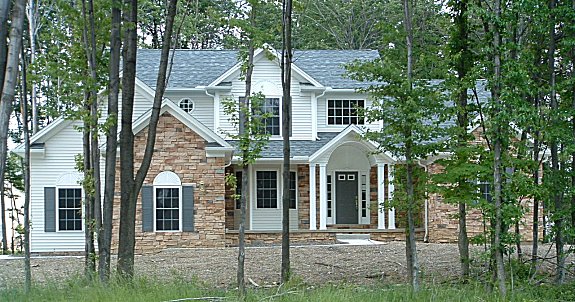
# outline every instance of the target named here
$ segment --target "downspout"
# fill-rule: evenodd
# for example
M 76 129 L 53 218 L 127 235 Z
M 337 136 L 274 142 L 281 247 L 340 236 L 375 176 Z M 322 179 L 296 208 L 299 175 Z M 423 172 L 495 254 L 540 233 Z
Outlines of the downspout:
M 425 193 L 424 208 L 424 242 L 428 243 L 428 234 L 429 236 L 428 227 L 428 194 L 427 189 Z M 419 166 L 423 167 L 424 170 L 427 175 L 428 171 L 428 170 L 427 166 L 423 165 L 419 159 L 418 162 L 417 162 Z
M 319 138 L 317 135 L 317 123 L 318 125 L 317 112 L 318 100 L 326 94 L 327 88 L 323 90 L 323 91 L 319 96 L 315 96 L 315 104 L 312 104 L 312 113 L 313 125 L 311 126 L 315 129 L 315 133 L 312 134 L 316 137 L 314 137 L 314 140 L 319 140 Z M 326 114 L 327 112 L 327 107 L 326 109 Z M 317 114 L 313 114 L 314 112 Z

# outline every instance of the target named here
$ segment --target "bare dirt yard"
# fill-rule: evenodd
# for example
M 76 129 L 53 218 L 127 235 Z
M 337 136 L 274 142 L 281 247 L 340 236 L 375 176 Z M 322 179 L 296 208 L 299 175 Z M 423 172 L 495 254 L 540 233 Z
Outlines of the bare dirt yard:
M 383 244 L 355 246 L 348 245 L 296 246 L 291 248 L 291 261 L 293 274 L 304 282 L 311 285 L 320 285 L 328 283 L 345 283 L 363 285 L 399 283 L 405 281 L 405 244 L 401 242 L 387 242 Z M 197 249 L 168 249 L 152 255 L 137 255 L 135 261 L 136 275 L 159 279 L 174 278 L 193 279 L 212 287 L 232 287 L 235 282 L 237 259 L 237 248 L 201 248 Z M 420 267 L 424 277 L 429 281 L 441 282 L 456 278 L 459 273 L 458 250 L 455 244 L 434 244 L 418 242 L 417 245 Z M 276 284 L 280 278 L 281 246 L 270 247 L 249 247 L 246 251 L 246 277 L 261 286 Z M 33 279 L 38 282 L 55 282 L 83 274 L 83 257 L 35 257 L 31 260 Z M 0 258 L 0 288 L 9 287 L 21 282 L 23 277 L 23 258 L 11 258 Z M 475 274 L 481 273 L 483 265 L 480 255 L 484 247 L 473 246 Z M 550 250 L 548 246 L 541 246 L 541 253 L 545 254 Z M 527 253 L 530 247 L 525 247 Z M 574 262 L 571 257 L 568 262 Z

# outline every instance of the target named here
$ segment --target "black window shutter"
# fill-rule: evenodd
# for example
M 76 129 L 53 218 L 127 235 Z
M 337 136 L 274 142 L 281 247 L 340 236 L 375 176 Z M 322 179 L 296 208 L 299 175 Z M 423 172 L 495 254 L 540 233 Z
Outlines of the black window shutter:
M 153 222 L 153 187 L 148 185 L 144 185 L 141 190 L 142 200 L 142 232 L 152 232 L 154 223 Z
M 183 185 L 182 188 L 182 230 L 185 232 L 190 232 L 194 231 L 194 187 L 190 185 Z
M 44 190 L 44 232 L 55 232 L 56 230 L 56 187 L 45 187 Z

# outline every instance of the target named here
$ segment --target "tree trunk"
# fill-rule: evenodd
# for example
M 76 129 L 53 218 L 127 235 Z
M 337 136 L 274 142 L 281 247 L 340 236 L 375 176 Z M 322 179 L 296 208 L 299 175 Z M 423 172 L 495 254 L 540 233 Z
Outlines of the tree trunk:
M 104 282 L 108 280 L 110 275 L 111 246 L 112 236 L 113 205 L 115 192 L 117 143 L 118 113 L 119 81 L 119 71 L 121 42 L 120 38 L 121 22 L 121 2 L 117 0 L 112 3 L 112 21 L 110 39 L 110 50 L 108 100 L 107 118 L 110 122 L 106 135 L 106 147 L 105 176 L 103 208 L 102 227 L 99 231 L 98 241 L 99 259 L 98 268 L 100 280 Z
M 121 139 L 121 151 L 122 164 L 126 161 L 132 162 L 121 167 L 121 188 L 122 192 L 121 201 L 120 240 L 118 254 L 118 270 L 122 275 L 131 279 L 134 272 L 135 223 L 136 201 L 143 182 L 151 164 L 154 148 L 158 122 L 163 97 L 167 83 L 167 75 L 168 59 L 171 45 L 173 28 L 177 4 L 177 0 L 170 0 L 167 13 L 165 35 L 163 42 L 154 99 L 152 107 L 152 111 L 148 128 L 146 145 L 141 165 L 136 174 L 135 179 L 126 177 L 133 177 L 134 159 L 134 135 L 131 128 L 133 108 L 135 77 L 135 69 L 137 42 L 136 27 L 127 26 L 124 53 L 124 83 L 130 85 L 129 90 L 126 85 L 122 85 L 123 90 L 122 97 L 122 134 L 130 132 L 125 136 L 129 142 L 124 142 L 123 135 Z M 131 24 L 137 24 L 137 0 L 130 0 L 130 15 L 127 21 Z M 126 81 L 126 67 L 128 66 L 130 78 Z M 126 63 L 128 58 L 130 62 Z
M 25 283 L 25 290 L 28 294 L 31 289 L 31 274 L 30 251 L 30 142 L 28 124 L 28 117 L 26 77 L 26 61 L 24 58 L 24 51 L 22 46 L 22 84 L 21 105 L 22 127 L 24 138 L 24 142 L 25 152 L 23 160 L 24 190 L 24 249 L 25 257 L 24 261 Z
M 415 206 L 415 198 L 413 174 L 412 141 L 413 134 L 410 125 L 406 125 L 405 134 L 404 134 L 406 141 L 405 145 L 406 173 L 407 207 L 407 219 L 406 242 L 406 252 L 407 268 L 409 280 L 413 290 L 418 292 L 420 283 L 419 278 L 419 271 L 416 246 L 414 215 L 413 211 Z M 403 0 L 404 22 L 404 26 L 406 33 L 407 57 L 407 79 L 409 86 L 410 93 L 412 92 L 413 82 L 413 38 L 411 0 Z
M 91 192 L 91 187 L 87 180 L 91 180 L 91 163 L 90 126 L 89 108 L 88 103 L 89 93 L 85 91 L 84 103 L 84 107 L 83 140 L 83 171 L 85 183 L 83 184 L 84 188 L 84 225 L 85 227 L 84 232 L 85 238 L 84 271 L 86 279 L 90 280 L 95 270 L 95 259 L 94 255 L 95 251 L 94 242 L 94 231 L 92 223 L 94 218 L 93 214 L 94 206 L 94 198 Z
M 575 230 L 575 192 L 571 198 L 571 228 Z M 572 70 L 571 74 L 572 82 L 571 92 L 572 104 L 572 108 L 575 109 L 575 70 Z M 575 189 L 575 151 L 572 154 L 572 167 L 571 171 L 572 175 L 572 190 Z M 571 56 L 571 64 L 575 65 L 575 49 L 572 48 L 570 52 Z M 574 138 L 575 136 L 575 116 L 572 117 L 573 133 Z M 572 11 L 575 11 L 575 0 L 572 0 L 572 6 L 571 4 Z M 575 31 L 573 31 L 571 37 L 575 42 Z M 575 243 L 575 238 L 573 238 L 571 244 Z
M 238 241 L 238 256 L 237 279 L 239 294 L 242 298 L 246 296 L 245 277 L 245 229 L 246 217 L 247 197 L 249 194 L 249 164 L 248 159 L 250 150 L 242 150 L 242 172 L 240 206 L 240 217 Z M 240 99 L 239 126 L 239 133 L 243 135 L 250 135 L 250 133 L 246 133 L 246 128 L 249 122 L 248 117 L 248 113 L 250 109 L 251 87 L 252 82 L 254 51 L 254 39 L 249 39 L 246 74 L 245 77 L 245 95 L 243 99 Z M 256 8 L 252 6 L 249 15 L 251 27 L 255 27 Z
M 554 212 L 552 216 L 555 232 L 556 264 L 556 271 L 555 282 L 561 285 L 564 281 L 565 275 L 565 262 L 563 230 L 563 203 L 561 193 L 557 190 L 553 190 L 552 196 L 554 207 Z M 550 104 L 551 114 L 558 112 L 558 105 L 556 93 L 555 55 L 556 46 L 555 23 L 556 0 L 551 0 L 549 3 L 550 14 L 549 37 L 548 64 L 550 95 Z M 551 169 L 554 176 L 558 177 L 560 171 L 558 145 L 557 138 L 551 137 L 550 141 L 551 163 Z
M 467 0 L 461 0 L 455 2 L 454 6 L 456 13 L 454 20 L 456 28 L 456 50 L 458 55 L 455 66 L 457 73 L 459 89 L 457 96 L 457 124 L 459 133 L 458 136 L 458 147 L 463 148 L 468 144 L 467 132 L 467 128 L 469 124 L 467 101 L 468 95 L 464 82 L 470 68 L 469 61 L 471 58 L 471 52 L 469 48 L 469 44 L 468 13 Z M 469 241 L 466 226 L 466 203 L 461 201 L 458 205 L 458 222 L 459 226 L 458 241 L 458 245 L 461 269 L 463 279 L 468 280 L 470 273 Z M 467 182 L 467 179 L 461 179 L 459 183 Z
M 4 193 L 4 184 L 7 156 L 7 144 L 10 116 L 12 112 L 14 98 L 18 75 L 18 68 L 21 49 L 22 45 L 22 41 L 25 7 L 25 0 L 16 0 L 13 7 L 9 45 L 7 51 L 5 67 L 0 70 L 3 74 L 3 78 L 1 91 L 0 108 L 0 193 Z M 9 5 L 2 3 L 1 9 L 8 9 Z M 2 60 L 4 47 L 0 51 L 0 65 Z M 2 22 L 1 26 L 5 31 L 4 20 L 0 20 Z M 4 14 L 4 11 L 0 11 L 0 14 Z M 0 40 L 5 41 L 3 37 Z
M 501 64 L 500 49 L 501 41 L 500 26 L 498 23 L 501 19 L 501 0 L 495 0 L 494 6 L 495 20 L 492 30 L 493 32 L 493 41 L 492 45 L 493 51 L 493 82 L 491 90 L 492 98 L 494 105 L 494 145 L 494 201 L 495 210 L 494 225 L 494 237 L 493 242 L 494 246 L 495 268 L 495 274 L 499 287 L 500 294 L 506 297 L 505 269 L 503 255 L 503 244 L 501 240 L 503 230 L 502 203 L 502 159 L 503 137 L 501 122 L 501 108 L 502 106 L 500 98 L 501 72 Z
M 7 22 L 10 8 L 11 1 L 1 1 L 0 4 L 0 97 L 2 94 L 5 72 L 7 52 L 8 52 L 7 43 L 7 30 L 9 27 Z M 1 215 L 2 217 L 2 254 L 7 253 L 7 239 L 6 222 L 5 215 Z M 5 204 L 4 193 L 4 182 L 3 177 L 0 183 L 0 213 L 5 213 L 6 209 Z M 4 171 L 5 168 L 0 168 L 0 171 Z M 0 154 L 5 151 L 0 150 Z
M 123 49 L 122 54 L 123 58 L 122 95 L 122 110 L 120 140 L 120 188 L 121 193 L 118 256 L 117 271 L 124 277 L 130 279 L 133 275 L 134 252 L 135 242 L 135 223 L 136 201 L 138 192 L 134 192 L 134 135 L 132 129 L 132 120 L 135 89 L 137 38 L 136 23 L 137 25 L 137 0 L 124 0 L 123 22 L 125 26 Z
M 282 223 L 282 255 L 281 278 L 284 284 L 290 279 L 290 246 L 289 229 L 290 193 L 290 154 L 291 100 L 291 79 L 292 47 L 291 43 L 292 35 L 292 0 L 283 0 L 283 23 L 282 21 L 283 32 L 282 63 L 281 61 L 283 94 L 282 103 L 282 126 L 283 148 L 283 177 L 282 204 L 283 208 Z

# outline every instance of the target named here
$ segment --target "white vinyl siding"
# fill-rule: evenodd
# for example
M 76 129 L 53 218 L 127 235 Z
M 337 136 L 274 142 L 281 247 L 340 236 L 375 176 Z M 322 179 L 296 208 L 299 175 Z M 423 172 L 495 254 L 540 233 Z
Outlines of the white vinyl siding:
M 165 97 L 168 98 L 178 105 L 180 101 L 185 98 L 189 99 L 194 103 L 194 108 L 191 115 L 200 122 L 209 128 L 214 130 L 214 101 L 212 97 L 196 92 L 192 93 L 176 92 L 166 92 Z
M 80 122 L 75 122 L 68 125 L 45 142 L 45 154 L 43 157 L 39 155 L 32 155 L 31 160 L 31 252 L 77 251 L 84 251 L 84 233 L 80 231 L 45 232 L 44 229 L 44 187 L 56 187 L 56 182 L 61 174 L 76 172 L 74 155 L 82 153 L 82 135 L 78 130 L 74 129 L 74 125 L 79 126 Z M 104 176 L 104 160 L 100 161 L 100 173 Z
M 292 108 L 292 139 L 312 139 L 310 123 L 312 119 L 311 114 L 311 97 L 308 95 L 300 95 L 300 79 L 293 75 L 291 82 Z M 254 70 L 252 80 L 254 93 L 258 91 L 257 83 L 266 83 L 267 85 L 275 87 L 275 93 L 264 95 L 267 97 L 276 97 L 281 98 L 282 94 L 281 75 L 281 70 L 277 62 L 271 61 L 264 56 L 255 61 Z M 239 79 L 239 73 L 232 75 L 232 89 L 230 93 L 222 94 L 221 99 L 223 104 L 224 99 L 233 97 L 235 102 L 238 102 L 239 96 L 244 96 L 245 92 L 245 82 Z M 225 115 L 223 110 L 223 106 L 220 106 L 220 128 L 226 133 L 237 133 L 229 121 L 229 116 Z
M 147 111 L 151 109 L 153 102 L 153 96 L 149 98 L 146 93 L 142 91 L 137 85 L 136 88 L 134 98 L 134 106 L 132 118 L 133 121 L 139 118 L 143 114 Z M 100 103 L 101 118 L 99 118 L 99 122 L 102 123 L 104 122 L 107 116 L 107 97 L 102 95 L 99 97 Z M 121 95 L 121 91 L 120 91 L 118 103 L 118 134 L 120 130 L 121 116 L 121 108 L 122 104 Z

